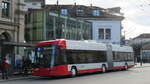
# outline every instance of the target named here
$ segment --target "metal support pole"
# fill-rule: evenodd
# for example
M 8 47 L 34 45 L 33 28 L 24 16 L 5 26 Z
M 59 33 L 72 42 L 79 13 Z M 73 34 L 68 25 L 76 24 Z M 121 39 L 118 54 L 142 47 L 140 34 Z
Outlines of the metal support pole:
M 54 23 L 53 30 L 53 39 L 56 39 L 56 17 L 54 17 L 53 20 L 53 25 Z
M 0 42 L 0 63 L 2 59 L 2 52 L 1 54 L 2 48 L 2 44 Z
M 142 50 L 141 48 L 140 57 L 140 66 L 142 66 Z
M 140 64 L 142 67 L 142 59 L 143 61 L 142 56 L 142 41 L 141 39 L 141 44 L 140 55 Z

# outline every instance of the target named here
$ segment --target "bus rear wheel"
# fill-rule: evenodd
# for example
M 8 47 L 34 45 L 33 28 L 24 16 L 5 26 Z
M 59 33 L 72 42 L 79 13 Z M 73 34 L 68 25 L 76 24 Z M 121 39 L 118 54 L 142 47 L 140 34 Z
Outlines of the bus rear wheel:
M 105 73 L 106 71 L 106 66 L 104 64 L 102 67 L 102 72 Z
M 128 64 L 126 62 L 125 66 L 125 70 L 128 70 Z
M 74 68 L 72 68 L 71 71 L 71 77 L 75 77 L 77 74 L 77 70 Z

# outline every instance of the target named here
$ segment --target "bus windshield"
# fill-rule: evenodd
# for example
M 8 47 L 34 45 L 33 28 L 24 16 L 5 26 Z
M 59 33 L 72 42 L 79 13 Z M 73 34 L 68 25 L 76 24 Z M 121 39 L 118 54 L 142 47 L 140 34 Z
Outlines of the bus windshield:
M 45 46 L 41 47 L 41 46 L 36 48 L 35 53 L 34 67 L 37 68 L 47 68 L 53 66 L 54 66 L 54 59 L 56 52 L 56 45 L 53 45 L 49 46 Z

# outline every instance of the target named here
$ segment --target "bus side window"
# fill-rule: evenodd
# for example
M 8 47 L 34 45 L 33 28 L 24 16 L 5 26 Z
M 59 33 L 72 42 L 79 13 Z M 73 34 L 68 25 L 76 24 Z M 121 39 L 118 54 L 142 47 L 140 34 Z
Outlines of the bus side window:
M 131 53 L 130 54 L 133 62 L 134 58 L 134 54 L 132 53 Z
M 65 51 L 66 50 L 60 50 L 62 49 L 58 48 L 56 56 L 56 63 L 55 61 L 56 65 L 66 64 L 67 62 Z
M 119 62 L 119 54 L 120 56 L 119 52 L 116 52 L 116 61 Z
M 132 56 L 130 52 L 127 54 L 130 56 L 130 60 L 131 62 L 133 58 L 132 57 Z
M 71 50 L 66 50 L 67 63 L 68 64 L 73 64 L 74 62 L 73 61 L 72 54 Z
M 106 51 L 103 51 L 103 56 L 102 60 L 104 61 L 101 62 L 105 62 L 107 60 Z
M 66 64 L 67 62 L 67 60 L 65 50 L 63 50 L 59 49 L 57 55 L 57 63 L 58 65 L 62 64 Z
M 65 50 L 61 50 L 62 63 L 65 64 L 67 64 L 67 60 L 66 51 Z
M 115 52 L 113 52 L 113 59 L 115 62 Z
M 56 59 L 55 63 L 56 65 L 60 65 L 61 63 L 61 58 L 60 53 L 60 49 L 58 47 L 56 54 L 55 61 Z

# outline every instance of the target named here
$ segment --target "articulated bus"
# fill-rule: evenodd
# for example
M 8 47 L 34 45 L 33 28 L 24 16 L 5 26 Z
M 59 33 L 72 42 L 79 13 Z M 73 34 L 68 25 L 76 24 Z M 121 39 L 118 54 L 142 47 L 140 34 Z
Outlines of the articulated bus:
M 63 40 L 51 40 L 49 41 L 43 41 L 36 44 L 36 46 L 34 64 L 35 65 L 32 71 L 32 75 L 35 76 L 64 76 L 66 75 L 75 76 L 80 74 L 98 72 L 105 72 L 109 70 L 126 70 L 130 68 L 134 67 L 133 54 L 133 50 L 132 48 L 128 46 L 124 46 L 108 44 L 100 43 L 89 41 L 83 41 Z

